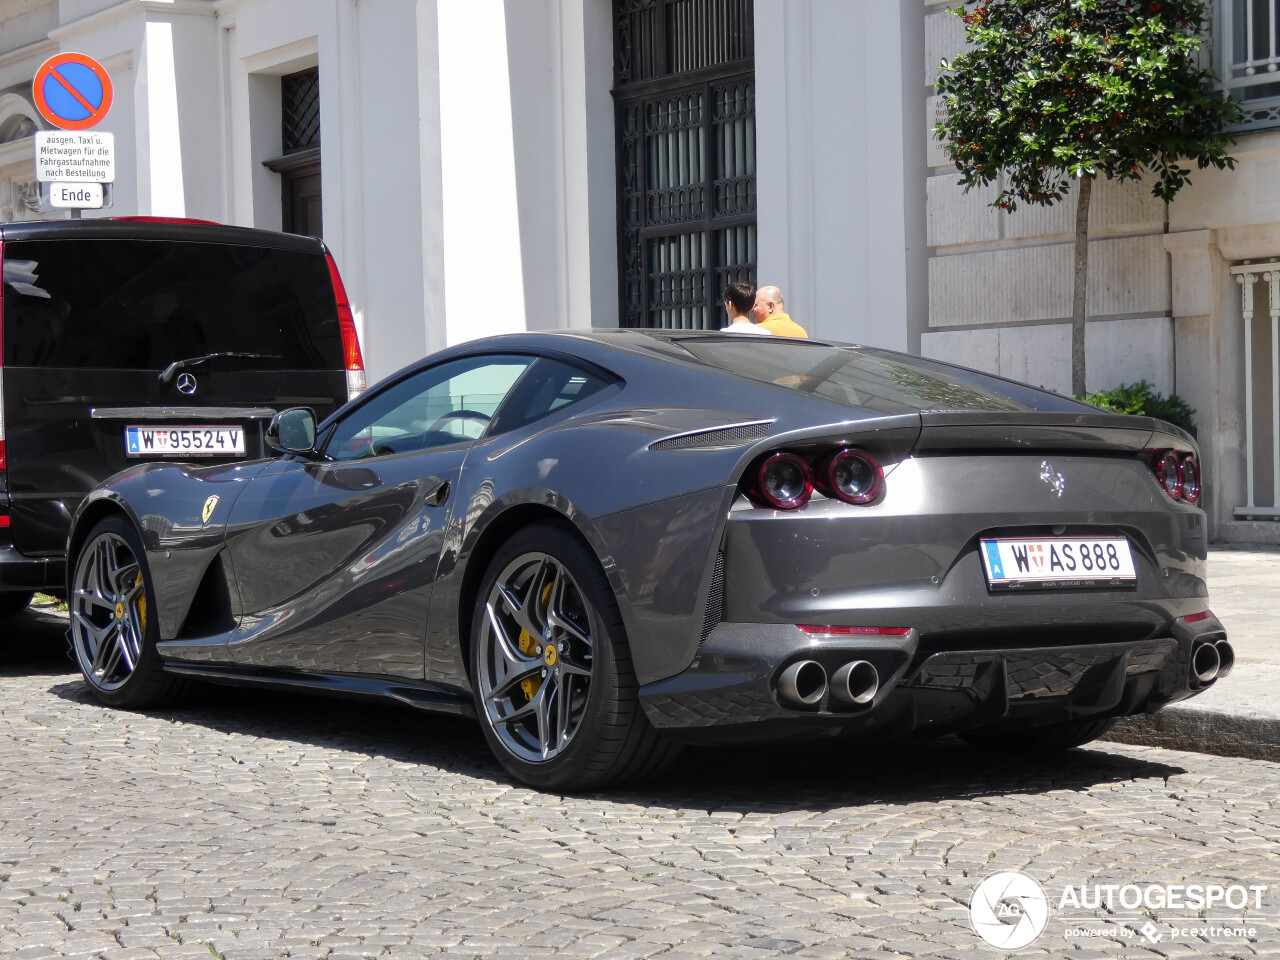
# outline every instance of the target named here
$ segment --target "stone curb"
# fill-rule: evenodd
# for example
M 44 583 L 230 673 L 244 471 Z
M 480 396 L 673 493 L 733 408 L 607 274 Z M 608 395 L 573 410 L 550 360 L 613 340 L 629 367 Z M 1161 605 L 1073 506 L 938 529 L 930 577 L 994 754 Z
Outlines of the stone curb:
M 1232 714 L 1200 708 L 1194 709 L 1172 705 L 1155 714 L 1124 718 L 1101 739 L 1109 741 L 1218 755 L 1280 762 L 1280 718 Z

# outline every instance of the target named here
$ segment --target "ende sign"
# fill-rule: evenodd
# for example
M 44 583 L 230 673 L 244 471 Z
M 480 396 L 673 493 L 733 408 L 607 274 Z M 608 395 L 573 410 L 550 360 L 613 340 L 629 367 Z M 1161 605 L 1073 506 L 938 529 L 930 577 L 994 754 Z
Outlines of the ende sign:
M 104 195 L 103 186 L 98 183 L 54 183 L 49 186 L 49 203 L 53 208 L 66 209 L 79 209 L 83 208 L 100 209 L 104 206 Z

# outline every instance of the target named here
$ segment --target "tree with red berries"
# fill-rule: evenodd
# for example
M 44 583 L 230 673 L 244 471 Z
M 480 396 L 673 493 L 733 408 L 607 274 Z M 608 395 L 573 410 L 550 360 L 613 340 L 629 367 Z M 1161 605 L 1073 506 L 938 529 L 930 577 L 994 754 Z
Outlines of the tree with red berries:
M 1207 6 L 1200 0 L 967 0 L 951 11 L 964 19 L 970 50 L 943 64 L 937 86 L 947 114 L 934 130 L 961 174 L 964 188 L 996 182 L 1002 187 L 993 204 L 1010 212 L 1020 203 L 1051 204 L 1067 197 L 1073 179 L 1078 180 L 1072 350 L 1072 391 L 1077 398 L 1085 395 L 1085 294 L 1087 285 L 1089 208 L 1094 178 L 1151 181 L 1153 195 L 1169 202 L 1190 179 L 1189 161 L 1200 167 L 1234 168 L 1226 126 L 1239 119 L 1239 108 L 1217 88 L 1214 75 L 1196 64 Z

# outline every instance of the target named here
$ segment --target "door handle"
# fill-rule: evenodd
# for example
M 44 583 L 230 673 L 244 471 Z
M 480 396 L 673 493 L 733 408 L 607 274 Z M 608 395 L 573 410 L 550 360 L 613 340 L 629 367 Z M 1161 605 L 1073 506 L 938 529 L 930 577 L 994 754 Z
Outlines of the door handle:
M 450 490 L 450 484 L 448 480 L 443 480 L 427 492 L 424 498 L 424 502 L 429 506 L 440 506 L 447 500 Z

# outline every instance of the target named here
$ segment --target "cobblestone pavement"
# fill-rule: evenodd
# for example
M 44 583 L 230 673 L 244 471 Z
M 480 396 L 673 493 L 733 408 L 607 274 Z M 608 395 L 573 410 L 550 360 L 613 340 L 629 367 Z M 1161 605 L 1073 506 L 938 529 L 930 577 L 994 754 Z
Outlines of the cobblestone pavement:
M 106 709 L 92 703 L 55 644 L 57 621 L 33 617 L 23 638 L 50 637 L 43 651 L 28 644 L 0 668 L 0 956 L 240 958 L 389 956 L 744 957 L 1012 956 L 982 945 L 968 924 L 968 901 L 977 880 L 1001 869 L 1024 870 L 1043 884 L 1052 906 L 1046 931 L 1023 955 L 1280 957 L 1280 765 L 1114 744 L 1074 753 L 1066 760 L 1017 762 L 985 758 L 958 744 L 909 745 L 871 753 L 850 744 L 694 751 L 659 785 L 603 796 L 560 798 L 513 786 L 489 757 L 474 726 L 398 708 L 209 688 L 183 707 L 142 714 Z M 1269 883 L 1261 910 L 1210 913 L 1255 927 L 1251 939 L 1175 939 L 1167 911 L 1155 911 L 1161 938 L 1068 939 L 1057 900 L 1068 883 Z

